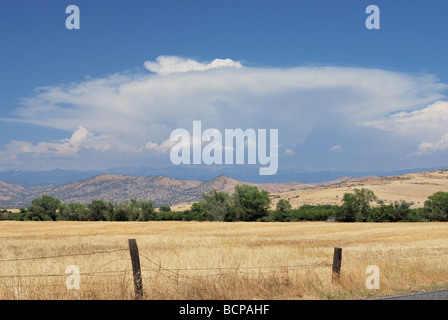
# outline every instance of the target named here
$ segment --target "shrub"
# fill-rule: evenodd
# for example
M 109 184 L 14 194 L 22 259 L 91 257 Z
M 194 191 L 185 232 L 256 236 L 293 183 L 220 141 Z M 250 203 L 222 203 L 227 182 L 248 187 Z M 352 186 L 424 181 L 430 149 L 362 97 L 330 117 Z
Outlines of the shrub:
M 167 212 L 172 210 L 171 209 L 170 206 L 163 205 L 159 207 L 159 211 Z
M 340 207 L 335 205 L 302 205 L 301 207 L 295 210 L 291 210 L 289 216 L 289 221 L 324 221 L 335 218 L 340 210 Z
M 87 208 L 84 204 L 72 203 L 71 203 L 67 205 L 64 203 L 60 203 L 58 207 L 59 214 L 58 215 L 58 220 L 79 221 L 84 221 L 88 220 L 89 212 Z
M 424 208 L 420 208 L 411 210 L 407 216 L 405 221 L 410 222 L 425 222 L 429 221 L 427 217 L 429 212 Z

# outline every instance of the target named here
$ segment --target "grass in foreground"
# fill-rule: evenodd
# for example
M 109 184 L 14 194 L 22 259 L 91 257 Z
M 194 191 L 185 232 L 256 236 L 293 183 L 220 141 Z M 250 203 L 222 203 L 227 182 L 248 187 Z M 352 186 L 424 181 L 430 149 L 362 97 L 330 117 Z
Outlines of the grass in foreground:
M 128 238 L 136 238 L 139 249 L 145 299 L 350 299 L 428 289 L 448 287 L 448 223 L 341 223 L 307 222 L 288 223 L 200 222 L 26 222 L 1 221 L 0 226 L 0 299 L 134 299 L 131 262 L 128 247 Z M 380 290 L 366 289 L 366 267 L 374 264 L 380 269 Z M 343 248 L 340 281 L 332 282 L 331 269 L 334 246 Z M 78 266 L 80 273 L 80 288 L 69 290 L 65 284 L 70 275 L 64 272 L 69 265 Z

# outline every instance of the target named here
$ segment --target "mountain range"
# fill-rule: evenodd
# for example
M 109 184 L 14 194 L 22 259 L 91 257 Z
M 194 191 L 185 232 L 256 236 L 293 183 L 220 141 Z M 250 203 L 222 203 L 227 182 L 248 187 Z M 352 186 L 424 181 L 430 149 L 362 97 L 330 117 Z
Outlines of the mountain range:
M 294 207 L 306 204 L 340 204 L 344 193 L 356 188 L 366 187 L 373 190 L 386 203 L 402 200 L 411 201 L 420 207 L 431 193 L 439 190 L 448 191 L 448 169 L 403 170 L 389 174 L 383 173 L 379 175 L 346 172 L 326 171 L 317 172 L 313 174 L 309 172 L 284 171 L 277 177 L 261 178 L 249 169 L 240 170 L 217 168 L 210 170 L 195 168 L 172 167 L 163 169 L 141 168 L 124 168 L 112 170 L 109 172 L 56 170 L 35 172 L 17 171 L 0 172 L 0 209 L 15 209 L 29 206 L 32 200 L 45 193 L 66 203 L 80 203 L 87 204 L 94 200 L 101 199 L 106 201 L 123 202 L 132 199 L 145 200 L 152 199 L 156 206 L 169 205 L 178 210 L 188 208 L 192 202 L 200 201 L 203 193 L 207 193 L 213 189 L 233 193 L 236 184 L 249 184 L 269 192 L 274 204 L 281 198 L 289 200 Z M 159 174 L 145 174 L 155 172 Z
M 203 193 L 207 193 L 213 189 L 232 193 L 236 184 L 247 184 L 256 186 L 260 189 L 273 193 L 325 186 L 366 179 L 366 177 L 358 178 L 345 177 L 322 183 L 299 183 L 295 182 L 275 183 L 259 183 L 247 182 L 231 178 L 223 175 L 204 181 L 172 178 L 160 175 L 154 176 L 146 176 L 111 174 L 101 174 L 83 180 L 66 183 L 58 186 L 53 184 L 41 186 L 26 187 L 16 184 L 0 181 L 0 208 L 20 208 L 29 206 L 32 200 L 44 194 L 54 197 L 66 203 L 79 203 L 88 204 L 94 200 L 101 199 L 106 201 L 123 202 L 133 198 L 139 200 L 153 200 L 156 206 L 167 205 L 175 205 L 200 201 Z
M 70 182 L 83 180 L 97 176 L 101 174 L 109 174 L 143 176 L 164 176 L 177 179 L 186 180 L 194 180 L 207 181 L 222 175 L 238 180 L 256 183 L 287 183 L 291 182 L 310 183 L 321 183 L 339 179 L 343 177 L 354 177 L 375 176 L 379 177 L 399 175 L 410 173 L 425 172 L 444 168 L 419 168 L 389 171 L 338 171 L 334 170 L 312 171 L 285 169 L 279 169 L 275 175 L 259 175 L 259 167 L 235 165 L 209 166 L 204 167 L 198 166 L 184 166 L 180 165 L 161 168 L 143 167 L 130 167 L 114 168 L 103 170 L 93 170 L 89 171 L 58 169 L 37 171 L 14 170 L 6 171 L 0 171 L 0 181 L 4 181 L 12 184 L 16 184 L 27 188 L 35 186 L 55 185 L 59 186 Z

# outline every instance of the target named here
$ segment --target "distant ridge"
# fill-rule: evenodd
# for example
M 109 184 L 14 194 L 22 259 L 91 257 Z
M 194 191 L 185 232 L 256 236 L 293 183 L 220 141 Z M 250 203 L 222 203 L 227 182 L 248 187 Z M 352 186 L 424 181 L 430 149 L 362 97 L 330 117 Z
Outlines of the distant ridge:
M 356 181 L 369 178 L 353 178 L 347 177 L 324 183 L 303 184 L 294 182 L 280 183 L 257 183 L 245 182 L 222 175 L 206 181 L 177 179 L 160 175 L 146 176 L 115 174 L 107 174 L 103 173 L 83 180 L 70 182 L 59 186 L 52 185 L 27 187 L 0 181 L 0 208 L 18 208 L 30 206 L 32 200 L 44 194 L 54 197 L 66 203 L 80 203 L 87 204 L 95 200 L 101 199 L 106 201 L 123 202 L 134 198 L 140 200 L 153 200 L 156 206 L 165 205 L 172 205 L 200 201 L 201 195 L 214 189 L 231 193 L 237 184 L 247 184 L 256 186 L 271 193 L 325 186 L 351 181 Z
M 218 167 L 210 166 L 204 167 L 186 166 L 171 166 L 173 167 L 157 168 L 143 167 L 135 168 L 131 167 L 127 168 L 115 168 L 100 171 L 98 170 L 88 171 L 57 169 L 42 171 L 26 171 L 22 170 L 0 171 L 0 181 L 18 185 L 28 188 L 29 187 L 53 185 L 60 186 L 71 182 L 85 180 L 101 174 L 109 174 L 142 176 L 146 177 L 151 176 L 166 176 L 174 179 L 187 180 L 209 181 L 221 175 L 241 181 L 245 181 L 255 183 L 287 183 L 291 182 L 302 183 L 322 183 L 339 179 L 345 177 L 361 177 L 372 176 L 381 177 L 432 171 L 445 168 L 420 168 L 390 171 L 337 171 L 333 170 L 313 171 L 306 171 L 287 169 L 279 169 L 275 175 L 269 176 L 263 176 L 259 175 L 258 168 L 254 168 L 242 166 L 222 166 Z

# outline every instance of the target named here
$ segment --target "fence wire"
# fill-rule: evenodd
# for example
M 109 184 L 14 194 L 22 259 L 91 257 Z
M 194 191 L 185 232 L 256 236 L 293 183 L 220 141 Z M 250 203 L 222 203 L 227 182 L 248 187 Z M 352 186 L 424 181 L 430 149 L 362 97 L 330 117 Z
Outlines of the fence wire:
M 230 275 L 256 275 L 267 270 L 282 272 L 290 272 L 290 270 L 305 269 L 327 266 L 331 266 L 331 259 L 325 259 L 321 261 L 310 264 L 296 265 L 282 265 L 266 266 L 262 265 L 256 266 L 230 266 L 208 267 L 182 268 L 169 268 L 165 267 L 144 255 L 139 254 L 145 263 L 141 265 L 141 272 L 143 280 L 154 279 L 146 274 L 153 272 L 157 277 L 160 276 L 178 283 L 186 279 L 204 278 L 211 277 L 220 277 Z M 33 283 L 18 282 L 14 285 L 4 283 L 1 279 L 10 279 L 19 280 L 39 278 L 67 278 L 70 274 L 65 273 L 23 274 L 18 273 L 14 274 L 4 275 L 0 274 L 0 286 L 8 288 L 21 288 L 32 287 Z M 82 256 L 110 254 L 125 251 L 129 252 L 128 248 L 124 249 L 119 249 L 66 254 L 4 259 L 0 259 L 0 263 L 5 263 L 31 261 L 73 257 Z M 89 277 L 106 277 L 110 278 L 119 275 L 124 276 L 129 275 L 129 284 L 133 281 L 132 276 L 133 270 L 130 268 L 121 270 L 100 270 L 89 272 L 80 272 L 78 276 Z M 130 259 L 115 259 L 109 260 L 97 269 L 101 269 L 107 265 L 117 261 L 128 260 L 130 263 Z M 37 283 L 39 287 L 55 287 L 60 286 L 60 284 Z M 123 284 L 123 282 L 111 281 L 107 284 Z M 105 284 L 101 282 L 88 281 L 89 284 Z M 205 274 L 192 274 L 192 273 L 210 272 Z M 146 264 L 147 261 L 150 265 Z
M 45 256 L 31 257 L 25 258 L 5 259 L 0 259 L 0 262 L 15 262 L 19 261 L 38 260 L 42 260 L 58 258 L 65 257 L 86 256 L 87 255 L 102 254 L 118 252 L 123 251 L 128 251 L 128 249 L 115 249 L 117 250 L 99 251 L 89 252 L 85 253 L 67 254 L 58 255 L 50 256 Z

